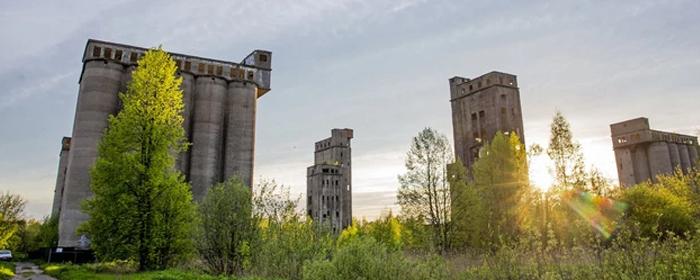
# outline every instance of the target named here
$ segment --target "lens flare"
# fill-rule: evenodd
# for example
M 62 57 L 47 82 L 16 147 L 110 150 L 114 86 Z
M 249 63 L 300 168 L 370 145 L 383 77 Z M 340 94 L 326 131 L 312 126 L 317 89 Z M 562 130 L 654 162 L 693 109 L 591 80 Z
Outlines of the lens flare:
M 609 238 L 617 225 L 617 221 L 622 217 L 627 206 L 625 203 L 616 201 L 612 199 L 582 191 L 567 191 L 562 194 L 562 200 L 582 218 L 589 222 L 590 225 L 601 233 L 605 238 Z

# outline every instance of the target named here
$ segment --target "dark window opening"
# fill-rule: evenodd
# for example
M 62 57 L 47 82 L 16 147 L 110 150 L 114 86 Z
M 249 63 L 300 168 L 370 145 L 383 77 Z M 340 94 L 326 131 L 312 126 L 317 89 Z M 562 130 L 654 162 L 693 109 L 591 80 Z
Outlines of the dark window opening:
M 122 50 L 117 50 L 115 51 L 115 55 L 114 59 L 117 60 L 119 60 L 119 62 L 122 58 L 122 54 L 123 54 Z
M 471 120 L 477 120 L 477 114 L 476 113 L 472 113 L 471 116 Z
M 93 48 L 93 52 L 92 56 L 95 57 L 100 57 L 101 52 L 101 48 L 96 46 Z
M 481 110 L 483 111 L 479 111 L 479 118 L 482 119 L 485 117 L 485 111 Z
M 221 66 L 217 66 L 216 71 L 216 75 L 222 75 L 223 71 L 223 67 Z
M 267 62 L 268 60 L 268 59 L 267 55 L 264 54 L 260 54 L 259 56 L 259 60 L 262 62 Z
M 184 65 L 185 72 L 186 71 L 190 71 L 191 69 L 191 62 L 187 61 L 186 61 Z
M 134 52 L 130 53 L 130 61 L 134 63 L 136 63 L 138 59 L 138 54 Z
M 104 57 L 108 59 L 111 58 L 112 54 L 112 49 L 110 48 L 105 48 L 104 55 Z
M 340 217 L 339 216 L 339 212 L 337 210 L 336 212 L 336 218 Z
M 175 66 L 179 69 L 181 65 L 181 61 L 179 60 L 174 60 L 175 62 Z
M 252 71 L 248 71 L 247 76 L 248 74 L 248 78 L 246 79 L 250 80 L 253 80 L 254 78 L 254 72 Z
M 473 90 L 473 85 L 469 85 L 469 89 L 470 91 Z
M 214 73 L 214 65 L 208 65 L 207 68 L 207 74 L 213 75 Z
M 205 69 L 205 65 L 203 63 L 199 63 L 198 68 L 198 72 L 203 73 Z

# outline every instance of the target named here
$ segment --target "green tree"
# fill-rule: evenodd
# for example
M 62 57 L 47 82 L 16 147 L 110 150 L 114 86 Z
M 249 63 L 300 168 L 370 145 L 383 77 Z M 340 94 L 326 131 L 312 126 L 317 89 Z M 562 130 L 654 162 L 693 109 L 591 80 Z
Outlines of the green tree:
M 412 141 L 405 163 L 406 173 L 398 177 L 400 185 L 397 197 L 403 215 L 420 218 L 429 224 L 433 231 L 433 238 L 435 246 L 442 251 L 450 247 L 450 202 L 451 204 L 449 185 L 447 179 L 447 165 L 452 162 L 452 154 L 448 138 L 431 128 L 424 128 Z
M 37 242 L 40 247 L 46 247 L 50 248 L 57 247 L 58 243 L 58 217 L 59 216 L 55 215 L 50 217 L 44 217 L 39 230 L 37 237 Z
M 0 194 L 0 248 L 4 248 L 8 246 L 11 240 L 20 228 L 20 223 L 26 202 L 23 198 L 18 195 L 7 192 Z
M 484 216 L 485 206 L 482 202 L 474 185 L 469 183 L 466 168 L 459 159 L 455 163 L 448 165 L 448 179 L 450 187 L 452 203 L 451 204 L 451 213 L 453 244 L 458 247 L 481 247 L 485 233 L 483 232 L 485 224 Z
M 101 260 L 132 259 L 138 261 L 140 270 L 162 268 L 187 255 L 193 248 L 192 240 L 193 224 L 196 214 L 189 185 L 184 182 L 184 178 L 174 167 L 176 155 L 186 149 L 182 119 L 183 102 L 180 87 L 182 79 L 176 76 L 176 65 L 167 53 L 160 49 L 148 50 L 140 60 L 125 93 L 119 95 L 123 106 L 117 116 L 110 116 L 109 125 L 98 147 L 98 157 L 91 173 L 91 186 L 94 196 L 84 204 L 84 211 L 91 216 L 81 229 L 91 238 L 93 249 Z
M 498 132 L 490 143 L 486 143 L 480 152 L 479 158 L 472 167 L 473 181 L 473 187 L 483 204 L 483 213 L 480 217 L 484 219 L 483 229 L 486 233 L 486 239 L 491 244 L 502 238 L 514 239 L 521 232 L 523 220 L 527 215 L 523 212 L 527 209 L 523 197 L 529 189 L 529 182 L 525 147 L 521 143 L 519 137 L 514 133 L 508 135 Z
M 572 188 L 581 190 L 585 188 L 586 182 L 585 164 L 584 163 L 580 145 L 574 141 L 569 122 L 565 118 L 561 112 L 557 111 L 550 126 L 551 132 L 550 141 L 547 150 L 547 155 L 551 158 L 554 163 L 554 170 L 557 187 L 565 190 Z
M 249 265 L 251 252 L 250 247 L 252 241 L 256 234 L 257 224 L 252 215 L 252 195 L 249 187 L 245 186 L 239 178 L 235 177 L 223 183 L 218 184 L 211 188 L 200 205 L 201 228 L 202 234 L 199 239 L 198 246 L 200 255 L 210 271 L 220 274 L 232 275 L 236 274 L 241 275 L 244 269 L 244 264 Z

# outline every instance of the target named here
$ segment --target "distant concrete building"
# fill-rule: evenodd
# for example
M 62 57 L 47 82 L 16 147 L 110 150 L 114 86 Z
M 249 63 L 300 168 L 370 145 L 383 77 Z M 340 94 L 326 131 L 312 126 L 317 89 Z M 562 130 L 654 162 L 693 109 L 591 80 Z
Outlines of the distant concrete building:
M 256 50 L 237 63 L 174 53 L 170 53 L 179 68 L 178 74 L 183 78 L 182 86 L 184 102 L 183 123 L 187 139 L 192 143 L 190 150 L 178 156 L 177 167 L 191 183 L 194 199 L 201 199 L 212 185 L 237 174 L 247 185 L 252 185 L 253 170 L 256 108 L 257 99 L 270 90 L 271 66 L 271 52 Z M 108 116 L 116 114 L 120 109 L 119 92 L 124 92 L 139 59 L 147 49 L 138 47 L 88 39 L 82 59 L 83 65 L 79 82 L 80 86 L 72 135 L 70 142 L 65 174 L 65 179 L 60 169 L 63 162 L 63 156 L 59 165 L 57 189 L 63 189 L 59 208 L 59 247 L 77 247 L 81 244 L 76 232 L 77 227 L 89 218 L 80 209 L 81 202 L 91 196 L 89 171 L 96 159 L 98 143 L 108 125 Z
M 329 225 L 333 233 L 338 233 L 351 224 L 352 220 L 352 194 L 351 157 L 351 145 L 350 141 L 353 137 L 353 129 L 333 129 L 331 137 L 315 143 L 314 165 L 307 168 L 307 214 L 316 222 Z
M 660 131 L 650 129 L 649 120 L 642 117 L 610 125 L 613 145 L 617 166 L 619 180 L 621 186 L 631 186 L 646 181 L 656 182 L 656 175 L 668 174 L 672 173 L 676 167 L 680 167 L 686 173 L 690 168 L 697 167 L 699 150 L 697 137 L 692 136 Z
M 491 72 L 473 79 L 457 77 L 449 78 L 455 152 L 456 158 L 462 161 L 469 170 L 475 161 L 484 142 L 490 141 L 498 131 L 506 133 L 516 132 L 524 145 L 525 140 L 519 90 L 516 76 L 499 72 Z

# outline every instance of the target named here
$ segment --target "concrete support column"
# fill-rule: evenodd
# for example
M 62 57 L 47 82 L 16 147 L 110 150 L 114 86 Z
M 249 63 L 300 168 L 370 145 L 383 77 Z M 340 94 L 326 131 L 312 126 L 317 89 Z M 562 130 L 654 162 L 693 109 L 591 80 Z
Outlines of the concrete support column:
M 689 152 L 688 145 L 679 145 L 679 151 L 680 157 L 681 167 L 684 173 L 687 173 L 690 168 L 691 168 L 691 164 Z
M 205 76 L 196 78 L 196 85 L 194 103 L 192 136 L 193 144 L 191 152 L 190 169 L 190 178 L 192 189 L 194 199 L 199 201 L 205 196 L 208 189 L 214 184 L 220 181 L 221 177 L 221 166 L 222 160 L 221 156 L 223 129 L 223 123 L 226 88 L 226 81 L 219 78 L 209 77 Z
M 79 243 L 79 238 L 76 233 L 77 227 L 88 219 L 88 215 L 81 211 L 81 202 L 92 195 L 90 188 L 90 170 L 96 160 L 98 144 L 108 124 L 108 116 L 117 112 L 118 106 L 118 93 L 122 84 L 122 77 L 124 73 L 124 66 L 115 63 L 97 60 L 85 62 L 79 93 L 71 143 L 72 148 L 69 156 L 59 223 L 59 247 L 77 247 Z
M 652 181 L 656 182 L 656 176 L 664 174 L 669 174 L 673 172 L 668 144 L 665 142 L 654 142 L 649 145 L 648 150 L 649 167 L 650 169 Z M 685 151 L 687 154 L 687 149 Z
M 62 199 L 65 183 L 65 178 L 70 150 L 70 137 L 63 137 L 61 144 L 61 150 L 59 156 L 59 164 L 57 172 L 57 177 L 55 187 L 54 197 L 52 207 L 51 217 L 59 215 L 61 207 Z
M 185 138 L 188 143 L 192 143 L 192 115 L 194 103 L 195 83 L 195 79 L 193 75 L 189 73 L 181 72 L 180 75 L 183 79 L 181 86 L 181 89 L 183 93 L 183 102 L 184 106 L 183 111 L 183 126 L 185 133 Z M 189 179 L 190 157 L 192 146 L 189 146 L 187 150 L 179 155 L 178 156 L 176 164 L 177 169 L 184 174 L 186 179 Z
M 668 143 L 671 161 L 672 166 L 674 170 L 681 165 L 680 160 L 680 154 L 678 145 L 675 143 Z
M 255 85 L 251 83 L 233 81 L 229 83 L 227 95 L 226 125 L 224 171 L 224 180 L 237 175 L 247 186 L 252 186 L 253 178 L 254 149 L 255 139 L 255 126 L 257 94 L 257 89 Z
M 651 175 L 649 167 L 649 162 L 647 154 L 647 150 L 646 147 L 639 145 L 641 146 L 636 146 L 633 150 L 633 160 L 635 176 L 635 182 L 640 183 L 651 179 Z

